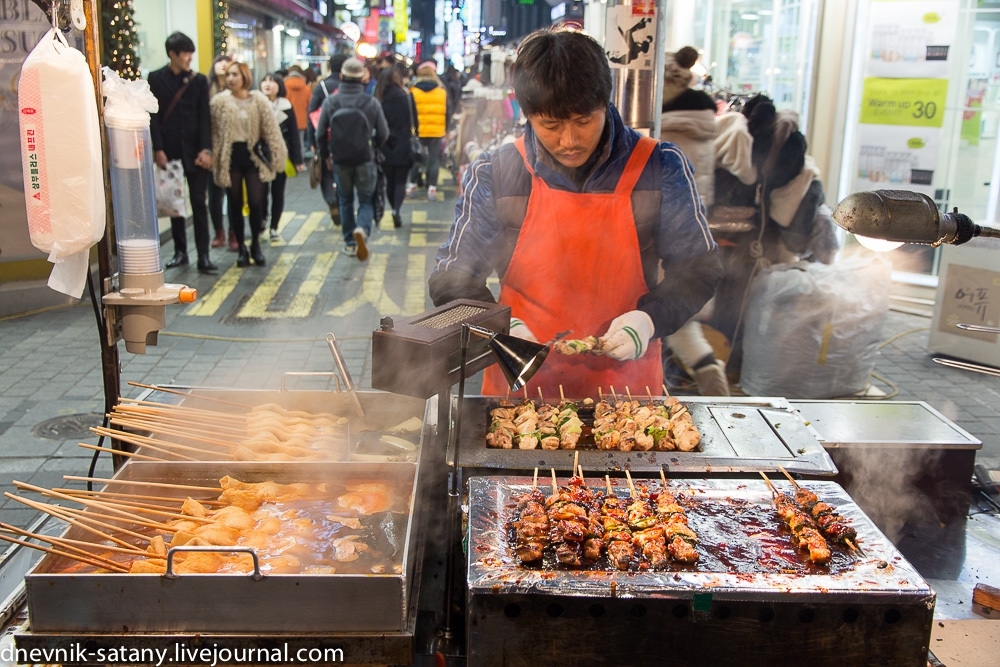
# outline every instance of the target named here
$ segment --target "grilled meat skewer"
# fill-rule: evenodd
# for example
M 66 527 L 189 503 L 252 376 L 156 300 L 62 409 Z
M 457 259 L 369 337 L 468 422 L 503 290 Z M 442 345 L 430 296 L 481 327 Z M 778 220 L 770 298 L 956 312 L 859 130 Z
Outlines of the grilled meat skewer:
M 812 563 L 825 564 L 830 560 L 831 554 L 828 544 L 812 518 L 797 505 L 792 497 L 779 492 L 762 471 L 760 474 L 765 480 L 773 495 L 773 501 L 778 515 L 784 521 L 791 531 L 798 547 L 809 552 L 809 558 Z
M 799 485 L 784 468 L 779 468 L 791 482 L 795 489 L 795 502 L 800 508 L 809 513 L 824 535 L 832 541 L 847 545 L 850 549 L 856 549 L 855 543 L 857 538 L 856 530 L 850 525 L 838 514 L 833 506 L 819 500 L 815 493 Z

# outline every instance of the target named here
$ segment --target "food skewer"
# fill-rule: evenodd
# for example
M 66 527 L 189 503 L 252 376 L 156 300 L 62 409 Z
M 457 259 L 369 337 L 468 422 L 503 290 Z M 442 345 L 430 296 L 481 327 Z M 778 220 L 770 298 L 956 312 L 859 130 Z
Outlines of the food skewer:
M 866 557 L 864 553 L 856 543 L 856 530 L 844 521 L 843 517 L 837 514 L 834 507 L 824 502 L 819 501 L 818 496 L 813 492 L 800 486 L 792 476 L 782 466 L 778 466 L 779 471 L 783 473 L 790 482 L 795 490 L 795 501 L 797 505 L 811 516 L 826 538 L 836 542 L 841 542 L 853 551 L 859 553 L 862 557 Z
M 513 524 L 517 534 L 515 552 L 522 563 L 532 563 L 542 560 L 545 550 L 549 545 L 550 539 L 549 535 L 550 527 L 548 516 L 545 507 L 545 496 L 537 489 L 538 467 L 534 471 L 533 487 L 531 492 L 522 497 Z
M 209 420 L 214 423 L 224 421 L 236 421 L 242 424 L 246 422 L 248 416 L 244 414 L 236 414 L 181 405 L 125 397 L 121 397 L 118 404 L 114 406 L 113 410 L 127 413 L 144 414 L 182 415 L 187 418 Z
M 778 491 L 770 480 L 763 472 L 759 471 L 762 477 L 773 495 L 773 501 L 778 515 L 791 531 L 796 545 L 801 549 L 809 551 L 809 558 L 812 563 L 825 564 L 830 560 L 831 555 L 827 542 L 810 516 L 799 507 L 792 498 Z
M 13 479 L 12 484 L 17 488 L 32 491 L 48 497 L 69 501 L 115 514 L 128 519 L 139 525 L 159 529 L 169 529 L 168 525 L 161 522 L 150 522 L 135 513 L 120 509 L 107 502 L 71 496 L 19 481 Z
M 111 570 L 121 573 L 129 573 L 128 568 L 114 564 L 110 561 L 101 561 L 84 556 L 48 547 L 34 543 L 14 538 L 0 532 L 0 539 L 15 544 L 41 551 L 51 555 L 62 557 L 91 565 L 103 569 Z
M 103 496 L 115 498 L 123 498 L 131 500 L 153 500 L 161 502 L 183 504 L 184 498 L 114 492 L 63 487 L 57 487 L 52 490 L 70 495 Z M 226 504 L 213 499 L 205 498 L 197 498 L 198 502 L 204 505 L 224 505 Z M 162 509 L 168 509 L 166 506 Z
M 658 524 L 663 531 L 668 551 L 672 559 L 678 562 L 688 564 L 697 562 L 700 556 L 696 549 L 698 542 L 697 534 L 689 527 L 686 513 L 667 489 L 665 474 L 662 468 L 660 469 L 661 489 L 657 496 L 655 506 Z
M 561 402 L 565 402 L 565 397 L 563 389 L 563 385 L 560 384 L 559 387 L 560 400 Z
M 160 482 L 154 482 L 90 477 L 84 476 L 64 475 L 63 478 L 67 480 L 74 481 L 95 482 L 107 484 L 117 484 L 143 486 L 172 489 L 202 491 L 208 493 L 220 493 L 224 490 L 220 487 L 211 487 Z
M 191 393 L 155 385 L 144 384 L 136 382 L 130 381 L 127 383 L 132 386 L 173 394 L 190 397 L 194 399 L 212 401 L 249 410 L 252 407 L 244 404 L 208 396 L 197 396 Z
M 71 508 L 60 507 L 44 503 L 40 503 L 8 492 L 3 492 L 5 496 L 39 511 L 44 512 L 102 538 L 113 542 L 123 547 L 131 547 L 130 543 L 98 530 L 92 526 L 97 526 L 130 535 L 130 531 L 106 523 L 91 517 L 78 516 Z M 146 540 L 150 538 L 136 534 L 131 534 Z
M 201 426 L 193 428 L 152 420 L 146 420 L 130 418 L 120 418 L 109 412 L 111 424 L 139 430 L 144 430 L 152 432 L 159 436 L 171 436 L 202 443 L 224 449 L 228 449 L 234 446 L 233 442 L 199 435 L 205 427 Z M 246 437 L 246 429 L 228 429 L 218 426 L 211 426 L 213 431 L 224 430 L 235 431 L 239 434 L 230 437 L 241 439 Z
M 585 482 L 583 469 L 575 458 L 573 475 L 568 483 L 571 496 L 578 505 L 583 508 L 586 514 L 586 525 L 582 547 L 582 557 L 589 562 L 597 561 L 600 557 L 605 548 L 604 536 L 605 532 L 601 518 L 600 507 L 601 495 L 588 487 Z
M 561 564 L 576 567 L 581 565 L 582 548 L 587 533 L 588 523 L 586 510 L 575 500 L 570 489 L 558 489 L 555 471 L 552 467 L 553 493 L 547 500 L 545 505 L 550 525 L 550 542 L 554 549 L 557 561 Z
M 626 476 L 631 493 L 632 500 L 627 509 L 627 516 L 629 527 L 632 531 L 632 543 L 639 548 L 644 559 L 652 568 L 664 568 L 667 563 L 667 548 L 664 531 L 659 525 L 656 517 L 648 501 L 648 494 L 645 498 L 637 490 L 628 470 L 626 469 Z
M 624 571 L 628 569 L 635 555 L 632 539 L 632 535 L 627 522 L 627 513 L 621 500 L 613 490 L 610 480 L 610 476 L 606 474 L 605 478 L 607 492 L 601 504 L 600 513 L 609 563 L 617 570 Z
M 117 440 L 164 453 L 184 459 L 193 461 L 197 459 L 172 450 L 180 450 L 207 453 L 213 456 L 219 456 L 217 452 L 154 438 L 102 427 L 90 427 L 91 431 L 99 435 L 103 435 Z
M 149 553 L 137 547 L 128 547 L 128 548 L 97 543 L 63 537 L 49 536 L 30 532 L 12 525 L 0 522 L 0 528 L 11 532 L 15 532 L 26 537 L 48 542 L 54 545 L 64 544 L 84 547 L 118 553 L 137 555 L 146 555 Z
M 71 553 L 78 554 L 104 564 L 101 566 L 110 569 L 115 569 L 124 566 L 120 564 L 96 554 L 94 554 L 72 544 L 61 542 L 59 538 L 46 536 L 35 533 L 4 523 L 0 522 L 0 533 L 13 534 L 48 543 L 54 547 L 58 547 Z M 110 551 L 111 549 L 102 545 L 94 544 L 90 544 L 90 547 Z M 128 552 L 136 555 L 135 552 Z
M 91 445 L 86 443 L 81 442 L 77 445 L 82 448 L 107 453 L 113 455 L 120 455 L 129 458 L 134 458 L 138 460 L 160 462 L 170 460 L 168 459 L 158 458 L 124 450 L 118 450 Z

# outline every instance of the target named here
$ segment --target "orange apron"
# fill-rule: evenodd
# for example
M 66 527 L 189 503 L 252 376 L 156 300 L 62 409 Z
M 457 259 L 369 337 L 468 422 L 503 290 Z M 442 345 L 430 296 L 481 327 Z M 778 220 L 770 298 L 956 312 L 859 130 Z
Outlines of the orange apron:
M 515 143 L 532 177 L 532 187 L 523 224 L 509 265 L 501 281 L 500 303 L 511 307 L 511 315 L 524 321 L 541 342 L 549 341 L 559 332 L 572 329 L 571 338 L 604 335 L 612 319 L 635 308 L 639 297 L 647 293 L 630 196 L 657 142 L 643 137 L 635 147 L 613 194 L 577 193 L 551 189 L 527 162 L 523 137 Z M 552 351 L 528 385 L 528 394 L 536 399 L 539 386 L 548 402 L 558 400 L 560 384 L 568 398 L 596 397 L 600 386 L 607 393 L 611 385 L 622 394 L 628 386 L 634 394 L 644 394 L 647 385 L 655 394 L 663 382 L 659 340 L 653 340 L 640 360 L 620 362 L 601 355 L 564 355 Z M 505 395 L 509 388 L 498 366 L 485 370 L 483 395 Z

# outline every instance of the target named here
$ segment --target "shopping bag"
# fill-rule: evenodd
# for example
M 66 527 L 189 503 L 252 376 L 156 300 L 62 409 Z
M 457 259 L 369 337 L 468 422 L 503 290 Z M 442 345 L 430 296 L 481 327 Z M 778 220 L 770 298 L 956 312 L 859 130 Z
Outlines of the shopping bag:
M 161 217 L 185 217 L 189 216 L 185 195 L 185 178 L 182 160 L 168 161 L 165 168 L 159 168 L 155 169 L 156 179 L 156 192 L 157 214 Z
M 292 162 L 290 158 L 286 158 L 286 160 L 284 172 L 287 178 L 292 178 L 297 176 L 298 172 L 295 166 Z
M 410 146 L 414 164 L 423 166 L 427 164 L 428 160 L 428 150 L 418 136 L 410 136 Z

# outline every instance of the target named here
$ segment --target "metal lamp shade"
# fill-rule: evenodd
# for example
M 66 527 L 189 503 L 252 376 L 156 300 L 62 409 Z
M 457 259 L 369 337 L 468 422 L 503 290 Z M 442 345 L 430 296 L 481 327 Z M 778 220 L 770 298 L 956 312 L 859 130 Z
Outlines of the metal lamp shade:
M 499 333 L 491 337 L 489 345 L 512 391 L 517 391 L 521 389 L 542 365 L 550 350 L 549 346 L 505 334 Z

